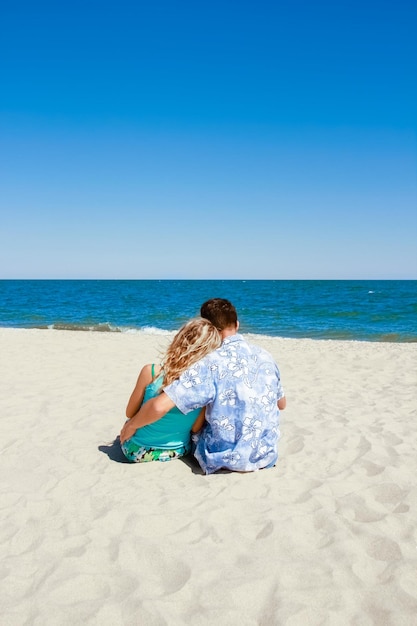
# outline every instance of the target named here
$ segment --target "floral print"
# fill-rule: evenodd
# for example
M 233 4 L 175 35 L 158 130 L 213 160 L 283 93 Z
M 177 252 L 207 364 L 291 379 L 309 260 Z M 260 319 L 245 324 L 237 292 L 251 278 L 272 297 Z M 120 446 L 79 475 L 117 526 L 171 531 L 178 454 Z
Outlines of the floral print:
M 183 456 L 189 452 L 189 448 L 184 446 L 174 450 L 170 450 L 154 448 L 150 448 L 148 449 L 142 446 L 136 445 L 130 438 L 121 445 L 123 452 L 128 460 L 132 462 L 139 463 L 155 461 L 159 461 L 163 462 L 172 460 Z
M 271 355 L 260 347 L 247 343 L 241 334 L 235 334 L 224 339 L 222 346 L 194 365 L 177 380 L 164 389 L 167 394 L 184 414 L 197 407 L 206 406 L 206 423 L 197 437 L 192 437 L 195 444 L 195 456 L 205 472 L 209 474 L 223 468 L 238 471 L 251 471 L 274 465 L 278 456 L 277 443 L 279 439 L 279 412 L 276 401 L 285 395 L 281 385 L 279 370 Z

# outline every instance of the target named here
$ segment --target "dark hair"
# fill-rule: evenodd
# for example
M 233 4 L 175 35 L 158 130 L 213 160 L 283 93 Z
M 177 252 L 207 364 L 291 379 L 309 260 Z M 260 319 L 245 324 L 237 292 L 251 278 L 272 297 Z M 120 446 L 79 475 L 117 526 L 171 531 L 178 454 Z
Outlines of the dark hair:
M 212 298 L 201 305 L 200 316 L 208 320 L 220 331 L 231 326 L 236 327 L 237 323 L 237 313 L 235 308 L 229 300 L 220 298 Z

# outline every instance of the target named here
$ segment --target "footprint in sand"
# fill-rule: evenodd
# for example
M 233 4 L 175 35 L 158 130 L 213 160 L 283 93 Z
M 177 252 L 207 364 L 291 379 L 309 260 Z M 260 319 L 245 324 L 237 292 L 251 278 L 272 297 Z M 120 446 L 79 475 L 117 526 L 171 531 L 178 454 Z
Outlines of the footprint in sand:
M 397 561 L 402 558 L 402 553 L 398 544 L 394 541 L 383 537 L 375 538 L 369 541 L 366 551 L 369 556 L 375 560 L 388 562 Z

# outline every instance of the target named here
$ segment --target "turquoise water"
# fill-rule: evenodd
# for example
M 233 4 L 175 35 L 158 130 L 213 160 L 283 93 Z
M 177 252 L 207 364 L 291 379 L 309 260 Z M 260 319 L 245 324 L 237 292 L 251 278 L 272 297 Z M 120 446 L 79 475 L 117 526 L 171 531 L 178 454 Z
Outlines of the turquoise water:
M 127 332 L 143 331 L 155 333 L 176 330 L 189 318 L 198 314 L 201 303 L 211 297 L 227 297 L 237 308 L 242 332 L 284 337 L 403 342 L 417 342 L 417 281 L 354 281 L 188 280 L 1 280 L 0 285 L 0 326 L 24 328 L 56 328 L 76 330 Z

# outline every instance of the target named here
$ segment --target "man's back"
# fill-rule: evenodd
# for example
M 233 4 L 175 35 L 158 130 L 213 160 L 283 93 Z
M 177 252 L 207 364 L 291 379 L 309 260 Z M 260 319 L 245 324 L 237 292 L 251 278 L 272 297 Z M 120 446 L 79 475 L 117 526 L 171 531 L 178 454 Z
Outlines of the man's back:
M 224 338 L 223 345 L 194 366 L 178 380 L 164 390 L 182 412 L 187 413 L 194 408 L 206 405 L 206 424 L 198 438 L 195 455 L 204 471 L 208 474 L 222 468 L 238 471 L 250 471 L 274 465 L 278 457 L 277 444 L 279 437 L 279 413 L 276 402 L 285 395 L 281 387 L 279 370 L 272 357 L 268 352 L 252 344 L 247 343 L 240 333 Z

